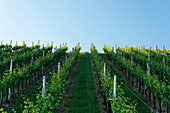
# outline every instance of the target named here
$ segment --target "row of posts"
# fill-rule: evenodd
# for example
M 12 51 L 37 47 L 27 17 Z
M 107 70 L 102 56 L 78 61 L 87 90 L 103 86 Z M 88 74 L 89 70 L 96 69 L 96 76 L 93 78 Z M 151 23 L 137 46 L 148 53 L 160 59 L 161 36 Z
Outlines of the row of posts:
M 147 65 L 147 74 L 150 75 L 150 68 L 148 62 Z M 150 45 L 150 50 L 148 54 L 148 61 L 150 61 L 150 55 L 151 47 Z M 133 69 L 133 56 L 131 56 L 131 61 L 132 67 Z M 163 57 L 163 64 L 165 67 L 165 57 Z M 125 60 L 125 55 L 123 52 L 123 63 Z M 166 50 L 165 51 L 165 46 L 163 46 L 164 54 Z M 161 108 L 163 104 L 162 98 L 161 101 Z M 104 76 L 105 74 L 105 63 L 104 65 Z M 151 92 L 150 88 L 149 91 L 149 97 L 151 93 Z M 112 51 L 114 52 L 114 47 L 112 47 Z M 158 47 L 159 46 L 156 46 L 156 51 Z M 160 49 L 159 51 L 159 57 L 160 55 Z M 146 47 L 144 46 L 143 46 L 142 49 Z M 133 77 L 132 79 L 132 84 L 133 82 Z M 145 85 L 145 90 L 147 88 Z M 117 49 L 117 45 L 116 43 L 116 47 Z M 126 49 L 127 51 L 127 47 L 126 45 Z M 139 49 L 139 53 L 140 55 L 140 51 Z M 160 107 L 160 111 L 161 113 L 161 109 Z M 110 48 L 111 50 L 111 47 Z M 140 47 L 139 46 L 139 48 L 140 48 Z M 154 93 L 154 95 L 155 95 L 155 94 Z M 151 97 L 150 96 L 150 98 L 151 98 Z M 150 99 L 149 100 L 150 102 Z
M 13 67 L 13 60 L 11 58 L 10 69 L 10 73 L 12 73 Z M 10 101 L 11 89 L 12 88 L 8 88 L 8 101 Z M 45 55 L 45 51 L 43 51 L 43 59 Z M 31 64 L 33 64 L 33 54 L 32 57 Z M 1 101 L 3 97 L 2 96 L 2 91 L 1 94 Z M 43 65 L 42 67 L 42 74 L 43 72 Z
M 13 67 L 13 60 L 11 58 L 10 69 L 10 73 L 12 73 Z M 11 92 L 11 88 L 8 88 L 8 101 L 10 101 Z M 33 66 L 33 58 L 34 58 L 32 54 L 32 58 L 31 63 Z M 43 76 L 43 83 L 46 81 L 45 80 L 45 76 Z M 43 59 L 45 56 L 45 51 L 43 51 Z M 1 94 L 1 101 L 3 100 L 2 97 L 3 99 L 2 95 L 2 91 Z M 42 74 L 43 72 L 43 65 L 42 67 Z M 23 41 L 23 44 L 25 44 L 25 41 Z M 43 86 L 45 89 L 45 85 L 43 84 Z M 38 41 L 38 45 L 39 43 L 41 41 Z M 11 39 L 11 43 L 12 45 L 12 41 Z M 2 45 L 2 40 L 1 43 Z M 33 42 L 32 44 L 34 44 Z M 17 42 L 16 43 L 17 45 Z M 44 91 L 45 91 L 46 90 L 44 90 Z
M 117 77 L 118 76 L 114 75 L 114 78 L 113 89 L 114 87 L 113 91 L 113 95 L 114 99 L 107 99 L 108 103 L 109 101 L 113 101 L 116 102 L 116 81 Z M 106 76 L 106 63 L 104 61 L 104 79 Z M 108 111 L 110 111 L 109 107 L 108 109 L 107 107 Z M 100 57 L 99 56 L 99 58 L 100 58 Z M 100 60 L 99 59 L 99 61 L 100 61 Z
M 42 93 L 42 97 L 47 98 L 49 96 L 45 97 L 45 84 L 46 78 L 47 77 L 43 76 L 43 84 Z M 60 62 L 58 62 L 58 75 L 60 78 Z M 65 58 L 66 64 L 67 62 L 67 56 L 66 54 Z M 74 52 L 74 48 L 72 48 L 73 53 Z M 71 57 L 71 50 L 69 56 L 70 54 L 70 59 Z M 79 44 L 78 43 L 78 45 L 79 45 Z M 61 48 L 61 45 L 60 46 Z
M 46 78 L 47 77 L 43 76 L 43 84 L 42 93 L 42 97 L 47 98 L 49 96 L 45 97 L 45 84 Z M 60 62 L 58 62 L 58 76 L 60 76 Z M 65 57 L 65 61 L 67 62 L 67 54 Z M 71 57 L 71 50 L 70 52 L 70 59 Z
M 38 40 L 38 46 L 40 44 L 40 40 Z M 12 39 L 10 42 L 10 45 L 12 45 Z M 51 43 L 51 46 L 53 46 L 53 40 Z M 23 45 L 25 45 L 25 41 L 23 41 Z M 34 42 L 32 42 L 32 46 L 34 46 Z M 47 46 L 49 46 L 49 42 L 47 42 Z M 1 41 L 1 46 L 3 43 L 3 41 Z M 16 40 L 16 45 L 18 45 L 17 42 Z
M 57 51 L 57 45 L 54 49 L 54 51 Z M 38 46 L 40 44 L 40 40 L 38 40 Z M 12 39 L 10 42 L 10 45 L 12 45 Z M 53 40 L 51 43 L 51 46 L 53 46 Z M 25 41 L 23 41 L 23 45 L 25 45 Z M 34 46 L 34 42 L 32 42 L 32 46 Z M 49 42 L 47 42 L 47 46 L 49 46 Z M 3 41 L 1 41 L 1 46 L 3 43 Z M 16 40 L 16 47 L 18 45 Z M 66 43 L 65 43 L 66 46 L 68 44 Z M 44 47 L 44 43 L 43 46 L 41 47 Z M 61 43 L 60 46 L 61 48 Z M 64 46 L 64 42 L 63 45 Z M 14 51 L 16 52 L 16 50 Z M 16 54 L 17 53 L 15 53 L 15 54 Z
M 44 98 L 45 86 L 45 79 L 46 79 L 44 75 L 43 77 L 43 90 L 42 95 Z M 11 92 L 11 88 L 9 86 L 8 91 L 8 101 L 10 101 Z M 11 58 L 10 69 L 10 73 L 12 73 L 13 67 L 13 61 Z M 58 71 L 60 77 L 60 61 L 58 64 Z M 32 58 L 31 63 L 33 66 L 33 61 L 34 57 L 32 54 Z M 1 94 L 1 104 L 3 99 L 2 91 Z M 43 51 L 43 59 L 45 56 L 45 51 Z M 10 43 L 12 46 L 12 39 Z M 40 43 L 39 39 L 38 41 L 38 45 Z M 43 72 L 43 65 L 42 67 L 42 74 Z M 23 44 L 25 44 L 25 41 L 23 41 Z M 70 52 L 70 58 L 71 56 L 71 50 Z M 66 57 L 66 63 L 67 61 L 67 55 Z M 3 40 L 2 42 L 1 40 L 1 46 L 2 44 Z M 34 45 L 34 42 L 31 44 Z M 56 45 L 56 49 L 57 51 L 57 47 Z M 17 46 L 17 41 L 16 44 Z M 53 46 L 53 41 L 52 44 Z M 67 44 L 66 42 L 65 44 Z M 63 44 L 64 44 L 64 43 L 63 42 Z M 44 45 L 44 44 L 43 43 L 43 45 Z M 48 45 L 48 44 L 47 43 L 47 45 Z
M 43 84 L 42 93 L 42 97 L 46 98 L 48 97 L 45 97 L 45 84 L 46 78 L 47 77 L 43 76 Z M 58 62 L 58 76 L 60 76 L 60 62 Z M 66 64 L 67 62 L 67 56 L 66 54 L 65 58 Z M 70 52 L 70 59 L 71 57 L 71 50 Z

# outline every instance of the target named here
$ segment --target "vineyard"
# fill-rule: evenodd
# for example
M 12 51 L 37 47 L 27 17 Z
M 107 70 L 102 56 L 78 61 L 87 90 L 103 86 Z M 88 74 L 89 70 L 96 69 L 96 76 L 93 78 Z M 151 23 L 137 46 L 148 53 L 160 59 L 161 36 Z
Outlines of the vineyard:
M 103 48 L 103 53 L 99 53 L 95 45 L 91 44 L 90 53 L 86 52 L 80 53 L 81 47 L 79 43 L 69 51 L 68 50 L 67 44 L 61 44 L 58 48 L 53 46 L 53 43 L 41 46 L 39 40 L 37 45 L 32 44 L 29 48 L 23 41 L 23 45 L 18 45 L 12 46 L 12 43 L 8 44 L 1 44 L 0 47 L 0 112 L 7 113 L 114 113 L 169 113 L 170 101 L 170 51 L 163 48 L 163 50 L 156 48 L 156 49 L 141 47 L 143 48 L 131 47 L 121 47 L 111 48 L 105 45 Z

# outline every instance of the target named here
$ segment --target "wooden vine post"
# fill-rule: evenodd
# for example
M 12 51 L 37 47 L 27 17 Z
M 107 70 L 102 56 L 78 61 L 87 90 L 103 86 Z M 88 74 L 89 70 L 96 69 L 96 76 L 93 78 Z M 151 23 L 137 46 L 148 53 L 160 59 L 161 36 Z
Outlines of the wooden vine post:
M 114 76 L 114 102 L 116 102 L 116 80 L 117 76 L 115 74 Z
M 56 47 L 56 52 L 57 50 L 57 45 Z
M 147 71 L 148 69 L 147 74 L 150 75 L 150 68 L 148 62 L 147 64 Z M 149 86 L 149 102 L 151 102 L 151 90 Z
M 101 56 L 99 56 L 99 66 L 101 63 Z
M 8 103 L 10 100 L 11 92 L 11 88 L 9 86 L 7 95 L 8 97 Z M 12 74 L 13 61 L 11 58 L 10 69 L 10 73 Z M 14 81 L 13 83 L 13 91 L 14 89 Z M 12 92 L 14 93 L 14 91 Z M 14 94 L 12 95 L 14 96 Z
M 42 97 L 45 97 L 45 84 L 46 78 L 47 77 L 43 76 L 43 84 L 42 93 Z
M 163 63 L 164 69 L 166 65 L 165 62 L 165 56 L 163 58 Z M 166 54 L 166 50 L 164 45 L 163 47 L 164 51 L 164 55 L 167 55 Z M 167 113 L 168 113 L 169 108 L 168 107 L 168 102 L 167 104 Z M 169 75 L 164 74 L 166 80 L 167 80 L 167 76 Z M 168 84 L 168 81 L 165 83 L 167 87 Z M 162 101 L 162 103 L 161 106 L 163 103 Z M 162 79 L 163 79 L 163 78 L 162 77 Z
M 16 54 L 17 48 L 16 50 L 17 46 L 17 40 L 16 43 L 14 54 L 14 58 L 16 55 Z
M 34 55 L 32 53 L 31 65 L 33 65 L 34 57 Z
M 106 71 L 106 63 L 104 61 L 104 77 L 105 79 Z
M 163 46 L 164 51 L 163 64 L 165 68 L 165 57 L 166 51 L 165 46 Z
M 65 57 L 65 61 L 67 64 L 67 53 Z
M 103 74 L 105 80 L 106 70 L 106 63 L 104 61 Z M 104 93 L 103 91 L 104 103 L 106 107 L 107 110 L 108 108 L 106 98 L 105 94 Z
M 43 51 L 43 59 L 45 56 L 45 51 Z M 42 64 L 42 71 L 41 71 L 43 75 L 43 68 L 44 68 Z
M 33 81 L 33 75 L 34 74 L 30 73 L 29 81 L 29 85 L 31 85 L 31 76 L 32 78 L 32 83 Z M 31 65 L 33 65 L 34 57 L 34 55 L 32 53 Z
M 159 63 L 161 58 L 160 52 L 160 48 L 159 50 Z
M 12 47 L 12 40 L 10 40 L 10 44 Z
M 1 106 L 3 103 L 3 90 L 1 90 Z
M 52 55 L 53 46 L 53 42 L 52 40 L 51 45 L 52 47 L 50 55 L 51 53 Z
M 71 50 L 69 56 L 70 58 L 71 60 Z
M 134 84 L 134 80 L 132 79 L 134 79 L 132 71 L 133 69 L 133 56 L 131 56 L 131 65 L 132 63 L 131 72 L 131 82 L 133 86 Z
M 60 78 L 60 62 L 58 62 L 58 75 Z

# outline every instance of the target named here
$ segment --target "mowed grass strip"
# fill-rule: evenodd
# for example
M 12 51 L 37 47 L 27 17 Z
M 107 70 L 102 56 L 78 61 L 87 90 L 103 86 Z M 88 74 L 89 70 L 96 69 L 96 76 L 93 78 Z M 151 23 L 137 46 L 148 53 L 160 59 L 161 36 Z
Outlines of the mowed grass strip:
M 95 90 L 93 77 L 92 72 L 92 67 L 90 61 L 90 54 L 88 53 L 82 53 L 82 56 L 81 54 L 80 59 L 75 76 L 73 82 L 72 81 L 71 91 L 69 95 L 70 99 L 69 97 L 67 104 L 68 102 L 67 108 L 67 112 L 72 113 L 99 113 L 99 107 L 97 101 L 96 93 Z

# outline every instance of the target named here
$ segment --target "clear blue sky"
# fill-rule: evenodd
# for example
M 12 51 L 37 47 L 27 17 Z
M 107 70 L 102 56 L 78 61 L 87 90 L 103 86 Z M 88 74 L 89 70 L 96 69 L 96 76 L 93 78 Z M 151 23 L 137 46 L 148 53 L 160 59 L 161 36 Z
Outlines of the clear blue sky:
M 146 47 L 153 46 L 154 48 L 158 44 L 160 49 L 164 44 L 169 50 L 170 42 L 170 0 L 0 0 L 0 42 L 2 39 L 4 43 L 9 43 L 12 39 L 14 45 L 16 40 L 20 45 L 24 39 L 29 46 L 32 42 L 36 43 L 41 39 L 41 44 L 49 42 L 54 41 L 54 45 L 60 46 L 58 45 L 66 41 L 70 49 L 71 48 L 74 47 L 79 41 L 82 47 L 82 51 L 89 51 L 91 43 L 94 43 L 99 51 L 102 52 L 102 48 L 104 44 L 108 44 L 110 46 L 114 46 L 117 44 L 125 46 L 125 45 L 140 46 L 145 44 Z

